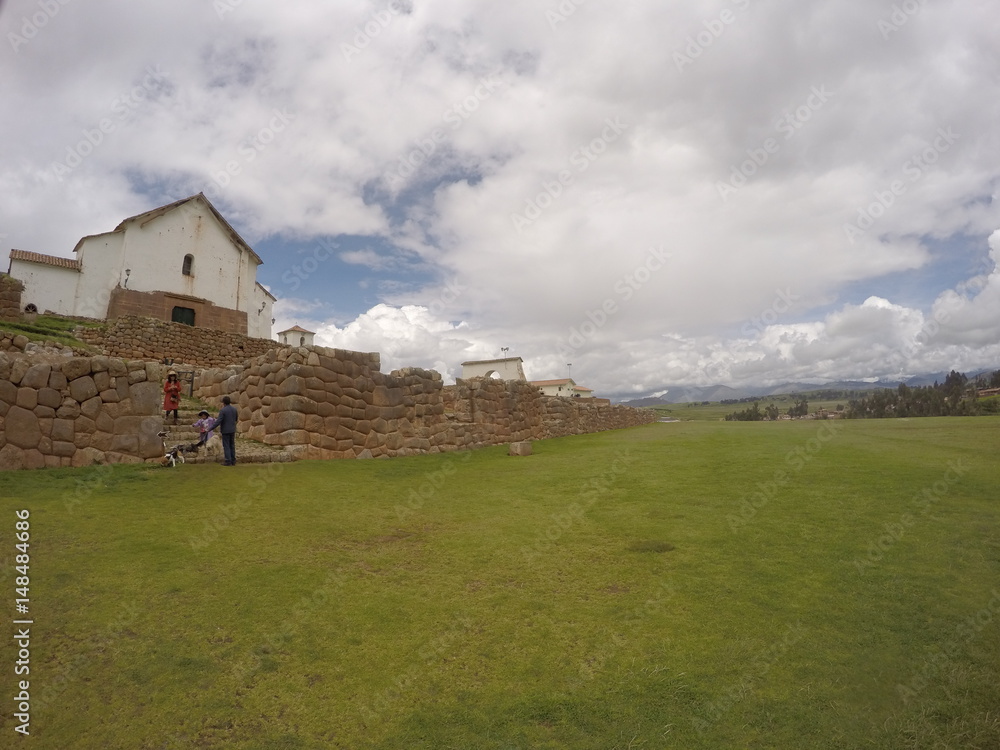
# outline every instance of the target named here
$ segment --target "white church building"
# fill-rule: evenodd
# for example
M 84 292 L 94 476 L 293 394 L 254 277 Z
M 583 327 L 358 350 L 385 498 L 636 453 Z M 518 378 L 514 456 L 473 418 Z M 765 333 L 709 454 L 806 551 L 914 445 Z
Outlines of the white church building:
M 28 312 L 45 312 L 108 320 L 130 313 L 207 328 L 234 332 L 256 338 L 271 338 L 273 296 L 255 278 L 262 261 L 205 196 L 201 193 L 123 220 L 113 231 L 81 238 L 74 249 L 74 259 L 11 249 L 9 275 L 22 282 L 21 308 Z

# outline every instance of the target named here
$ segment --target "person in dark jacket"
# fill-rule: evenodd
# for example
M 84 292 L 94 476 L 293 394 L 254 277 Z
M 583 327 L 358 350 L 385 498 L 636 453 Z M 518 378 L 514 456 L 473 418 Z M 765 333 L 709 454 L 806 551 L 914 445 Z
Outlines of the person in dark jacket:
M 230 396 L 223 396 L 223 405 L 219 412 L 215 425 L 219 430 L 221 437 L 223 448 L 225 466 L 232 466 L 236 465 L 235 441 L 236 427 L 238 419 L 238 411 L 231 403 Z

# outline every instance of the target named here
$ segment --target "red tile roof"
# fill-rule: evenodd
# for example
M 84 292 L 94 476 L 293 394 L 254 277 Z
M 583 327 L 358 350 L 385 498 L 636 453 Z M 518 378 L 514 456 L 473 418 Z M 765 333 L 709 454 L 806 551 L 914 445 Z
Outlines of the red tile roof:
M 22 250 L 10 249 L 10 261 L 18 260 L 71 269 L 78 271 L 81 269 L 80 261 L 74 259 L 54 256 Z

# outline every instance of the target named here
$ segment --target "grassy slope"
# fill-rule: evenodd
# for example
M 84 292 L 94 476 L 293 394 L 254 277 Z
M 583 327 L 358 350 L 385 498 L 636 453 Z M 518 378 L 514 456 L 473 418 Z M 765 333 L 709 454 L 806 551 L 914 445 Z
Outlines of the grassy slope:
M 97 327 L 102 324 L 95 322 L 78 320 L 51 315 L 38 315 L 35 319 L 29 322 L 22 322 L 0 321 L 0 330 L 17 335 L 23 335 L 31 341 L 39 342 L 54 341 L 84 349 L 94 350 L 91 346 L 76 338 L 73 334 L 75 328 L 82 326 L 90 328 Z
M 54 470 L 0 475 L 2 561 L 12 549 L 13 506 L 32 509 L 34 748 L 297 748 L 996 747 L 999 742 L 1000 616 L 961 638 L 956 628 L 989 605 L 1000 574 L 998 418 L 845 422 L 832 437 L 820 422 L 667 424 L 535 443 L 535 456 L 510 459 L 502 449 L 402 459 L 258 466 Z M 913 497 L 945 478 L 949 459 L 964 461 L 967 471 L 921 514 Z M 873 562 L 866 550 L 906 513 L 915 517 Z M 897 687 L 922 676 L 926 683 L 904 704 Z M 760 483 L 773 483 L 752 513 L 743 505 Z M 5 667 L 0 690 L 10 696 L 13 678 Z M 3 665 L 14 661 L 9 640 L 0 649 Z

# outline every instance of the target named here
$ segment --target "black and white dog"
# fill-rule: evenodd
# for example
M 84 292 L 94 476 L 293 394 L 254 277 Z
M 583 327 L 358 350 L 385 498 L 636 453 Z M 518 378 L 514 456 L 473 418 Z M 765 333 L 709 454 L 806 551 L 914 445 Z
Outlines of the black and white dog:
M 166 467 L 174 467 L 179 462 L 183 464 L 185 461 L 183 453 L 191 447 L 179 443 L 167 451 L 161 460 L 161 464 Z M 157 434 L 161 439 L 166 437 L 169 434 L 165 431 L 162 431 Z

